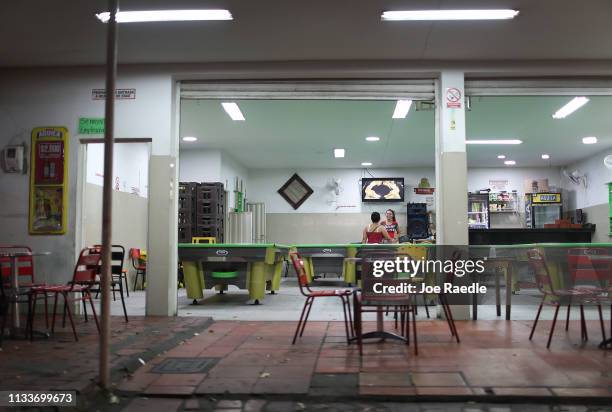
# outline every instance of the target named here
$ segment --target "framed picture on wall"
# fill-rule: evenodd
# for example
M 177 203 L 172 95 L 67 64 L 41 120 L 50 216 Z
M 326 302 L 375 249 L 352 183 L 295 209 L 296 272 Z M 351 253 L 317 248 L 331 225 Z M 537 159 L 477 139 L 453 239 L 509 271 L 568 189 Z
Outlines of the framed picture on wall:
M 298 209 L 312 194 L 313 190 L 299 175 L 295 174 L 277 191 L 294 209 Z

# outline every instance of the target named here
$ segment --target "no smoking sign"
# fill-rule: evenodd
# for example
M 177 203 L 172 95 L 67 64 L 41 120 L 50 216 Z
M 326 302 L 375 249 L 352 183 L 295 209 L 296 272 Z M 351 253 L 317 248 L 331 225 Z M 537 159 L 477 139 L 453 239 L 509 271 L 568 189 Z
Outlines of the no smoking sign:
M 456 88 L 447 88 L 446 91 L 446 104 L 447 108 L 460 109 L 462 104 L 461 102 L 462 94 L 460 90 Z

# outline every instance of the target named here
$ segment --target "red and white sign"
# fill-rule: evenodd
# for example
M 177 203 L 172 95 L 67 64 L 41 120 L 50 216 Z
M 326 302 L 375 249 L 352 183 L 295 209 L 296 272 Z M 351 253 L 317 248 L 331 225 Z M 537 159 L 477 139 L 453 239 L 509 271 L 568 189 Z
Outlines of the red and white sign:
M 415 194 L 424 195 L 430 195 L 434 193 L 435 189 L 436 188 L 414 188 L 414 190 Z
M 39 141 L 35 143 L 36 150 L 35 151 L 36 156 L 35 163 L 35 184 L 60 184 L 63 182 L 64 162 L 64 145 L 63 141 L 57 141 Z
M 459 89 L 455 88 L 447 88 L 446 91 L 446 108 L 460 109 L 462 106 L 462 93 Z

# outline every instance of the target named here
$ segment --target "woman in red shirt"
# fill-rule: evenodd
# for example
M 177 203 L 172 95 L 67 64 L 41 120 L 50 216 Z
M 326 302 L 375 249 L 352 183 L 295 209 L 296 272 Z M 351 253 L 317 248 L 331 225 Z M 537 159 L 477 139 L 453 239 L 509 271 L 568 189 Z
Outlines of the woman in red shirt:
M 388 209 L 385 214 L 386 215 L 386 219 L 384 223 L 385 228 L 390 237 L 390 238 L 398 240 L 400 236 L 400 230 L 399 225 L 396 219 L 394 210 Z
M 363 231 L 362 239 L 362 243 L 374 244 L 379 243 L 383 243 L 383 239 L 390 243 L 393 243 L 394 241 L 389 235 L 385 229 L 384 225 L 381 225 L 380 222 L 381 218 L 379 212 L 372 212 L 371 217 L 372 223 L 365 227 Z

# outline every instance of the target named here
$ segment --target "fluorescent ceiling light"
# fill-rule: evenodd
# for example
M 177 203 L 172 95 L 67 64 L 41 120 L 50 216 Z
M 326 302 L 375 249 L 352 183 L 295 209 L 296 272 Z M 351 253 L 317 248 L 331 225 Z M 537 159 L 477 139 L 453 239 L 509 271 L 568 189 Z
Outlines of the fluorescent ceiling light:
M 224 102 L 223 101 L 222 106 L 231 119 L 235 121 L 243 121 L 246 119 L 245 118 L 237 104 L 233 102 Z
M 504 155 L 498 155 L 497 158 L 500 159 L 504 159 L 507 157 Z
M 522 141 L 517 139 L 500 139 L 498 140 L 491 139 L 487 140 L 466 140 L 466 144 L 492 145 L 515 145 L 522 144 Z
M 578 109 L 586 104 L 590 100 L 585 97 L 575 97 L 551 116 L 555 119 L 561 119 L 566 117 Z
M 484 10 L 415 10 L 393 11 L 384 11 L 381 16 L 381 19 L 387 21 L 420 21 L 443 20 L 495 20 L 512 19 L 520 13 L 516 10 L 508 9 L 494 9 Z
M 369 136 L 365 138 L 365 140 L 371 142 L 375 142 L 380 140 L 380 137 L 374 136 Z
M 119 11 L 116 18 L 118 23 L 145 22 L 178 21 L 193 21 L 216 20 L 234 20 L 231 14 L 228 10 L 220 9 L 201 9 L 197 10 L 162 10 L 140 11 Z M 97 13 L 96 17 L 104 23 L 107 23 L 110 19 L 110 12 Z
M 583 138 L 582 139 L 582 143 L 585 144 L 596 144 L 598 140 L 597 137 L 585 137 Z
M 372 166 L 372 163 L 370 162 L 362 162 L 361 165 L 364 166 Z
M 392 116 L 393 119 L 401 119 L 406 118 L 412 104 L 412 100 L 398 100 L 395 107 L 394 112 Z
M 546 160 L 550 159 L 550 155 L 548 154 L 542 154 L 541 157 L 542 159 Z
M 503 164 L 508 165 L 514 165 L 517 163 L 513 160 L 507 160 L 503 162 L 505 163 Z
M 334 149 L 334 157 L 337 158 L 344 158 L 345 156 L 345 149 Z
M 182 138 L 183 141 L 188 142 L 194 142 L 198 140 L 197 137 L 190 136 L 186 136 Z

